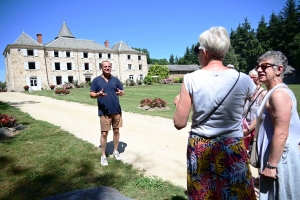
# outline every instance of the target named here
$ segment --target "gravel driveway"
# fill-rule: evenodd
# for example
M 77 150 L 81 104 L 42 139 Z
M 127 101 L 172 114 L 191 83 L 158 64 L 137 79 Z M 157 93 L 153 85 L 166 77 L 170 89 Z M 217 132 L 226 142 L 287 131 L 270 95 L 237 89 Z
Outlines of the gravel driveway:
M 179 131 L 174 128 L 172 120 L 160 117 L 156 117 L 131 113 L 127 112 L 123 112 L 123 126 L 120 130 L 120 141 L 118 149 L 123 161 L 131 164 L 135 167 L 139 169 L 145 170 L 148 175 L 156 176 L 169 181 L 176 185 L 186 188 L 186 147 L 189 128 L 192 124 L 188 123 L 187 127 Z M 35 96 L 17 92 L 2 92 L 0 95 L 0 101 L 4 102 L 19 108 L 24 112 L 29 114 L 34 118 L 38 120 L 42 120 L 58 126 L 71 133 L 75 136 L 81 139 L 91 143 L 98 147 L 100 143 L 100 131 L 99 118 L 97 115 L 97 107 L 93 106 L 53 99 L 48 97 Z M 108 142 L 107 151 L 111 153 L 113 149 L 112 142 L 112 131 L 110 131 L 108 137 Z M 257 169 L 252 168 L 253 175 L 257 178 Z
M 175 184 L 186 188 L 186 147 L 188 134 L 188 128 L 179 131 L 174 128 L 173 124 L 173 120 L 163 118 L 137 114 L 127 112 L 123 112 L 123 126 L 120 130 L 120 138 L 119 151 L 123 161 L 132 164 L 134 167 L 145 170 L 148 175 L 153 175 L 169 181 Z M 98 147 L 100 144 L 100 131 L 99 118 L 97 115 L 97 107 L 93 106 L 76 103 L 53 99 L 48 97 L 35 96 L 17 92 L 4 92 L 0 94 L 0 101 L 4 102 L 19 108 L 24 112 L 29 114 L 34 118 L 38 120 L 42 120 L 58 126 L 71 133 L 75 136 L 81 139 L 91 143 Z M 112 131 L 110 131 L 108 137 L 108 143 L 107 150 L 112 153 Z M 95 160 L 100 164 L 99 160 Z

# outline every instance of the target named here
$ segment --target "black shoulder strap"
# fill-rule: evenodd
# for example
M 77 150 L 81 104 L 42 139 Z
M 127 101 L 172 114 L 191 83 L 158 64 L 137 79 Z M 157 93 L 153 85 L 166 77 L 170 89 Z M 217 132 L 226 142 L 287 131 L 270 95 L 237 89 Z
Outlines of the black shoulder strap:
M 238 77 L 236 81 L 232 87 L 227 94 L 219 104 L 213 108 L 213 109 L 203 120 L 196 124 L 194 124 L 192 128 L 195 128 L 193 127 L 197 126 L 210 117 L 219 107 L 224 101 L 231 92 L 237 83 L 240 77 L 240 71 Z
M 256 100 L 260 95 L 263 91 L 264 91 L 266 90 L 261 90 L 257 96 L 256 97 L 251 103 L 248 107 L 247 111 L 244 117 L 242 118 L 246 118 L 250 110 L 252 105 L 253 105 Z

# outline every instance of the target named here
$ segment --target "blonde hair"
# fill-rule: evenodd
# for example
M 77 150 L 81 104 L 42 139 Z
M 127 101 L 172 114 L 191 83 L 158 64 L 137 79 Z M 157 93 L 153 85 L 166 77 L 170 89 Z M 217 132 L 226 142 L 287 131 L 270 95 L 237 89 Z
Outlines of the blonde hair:
M 230 46 L 230 39 L 229 35 L 227 31 L 224 27 L 218 26 L 214 27 L 212 27 L 208 30 L 204 31 L 199 37 L 199 44 L 207 50 L 211 56 L 211 58 L 217 60 L 221 60 L 221 61 L 225 58 L 226 54 L 227 53 Z
M 249 71 L 248 75 L 249 73 L 249 76 L 256 76 L 257 78 L 258 74 L 257 71 L 255 69 L 251 69 L 253 70 Z

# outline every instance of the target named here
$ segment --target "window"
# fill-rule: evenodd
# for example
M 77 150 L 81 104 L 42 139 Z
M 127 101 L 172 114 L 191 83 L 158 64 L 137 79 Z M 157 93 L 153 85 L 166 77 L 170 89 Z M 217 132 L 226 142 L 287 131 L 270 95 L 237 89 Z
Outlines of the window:
M 59 57 L 59 52 L 58 51 L 54 51 L 54 57 Z
M 59 62 L 55 62 L 55 70 L 60 70 L 60 63 Z
M 88 53 L 86 52 L 84 52 L 83 55 L 84 58 L 88 58 Z
M 56 83 L 57 85 L 61 85 L 62 83 L 62 77 L 60 76 L 56 76 Z
M 129 80 L 133 80 L 133 75 L 129 75 Z
M 73 83 L 73 76 L 68 76 L 68 81 L 69 83 Z
M 85 70 L 89 70 L 89 63 L 84 63 L 84 68 Z
M 138 56 L 138 60 L 141 60 L 141 56 Z
M 72 63 L 67 63 L 67 70 L 72 70 Z
M 101 63 L 99 63 L 99 70 L 101 70 Z
M 108 59 L 112 58 L 111 57 L 111 54 L 108 54 Z
M 140 74 L 140 81 L 144 80 L 143 79 L 143 74 Z
M 127 55 L 127 59 L 131 59 L 131 55 Z
M 142 70 L 142 65 L 139 65 L 139 70 Z
M 102 58 L 102 53 L 99 53 L 99 58 Z
M 133 65 L 129 64 L 128 65 L 128 70 L 131 70 L 131 66 Z
M 70 52 L 68 51 L 66 51 L 66 57 L 70 57 Z
M 37 78 L 35 77 L 30 77 L 30 86 L 37 86 Z
M 91 81 L 91 77 L 85 77 L 85 81 L 88 82 L 90 82 Z
M 27 55 L 30 56 L 34 56 L 34 51 L 32 50 L 27 50 Z
M 28 69 L 36 69 L 35 62 L 28 62 Z

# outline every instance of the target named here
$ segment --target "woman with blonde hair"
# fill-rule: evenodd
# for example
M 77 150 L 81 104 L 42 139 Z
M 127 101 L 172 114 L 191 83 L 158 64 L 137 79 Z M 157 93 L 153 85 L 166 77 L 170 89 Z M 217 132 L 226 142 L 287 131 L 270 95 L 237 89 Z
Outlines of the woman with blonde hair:
M 184 76 L 184 81 L 182 84 L 180 94 L 175 97 L 174 102 L 176 106 L 176 111 L 174 115 L 174 126 L 178 129 L 184 128 L 187 124 L 191 106 L 193 110 L 191 131 L 189 133 L 187 149 L 187 192 L 189 200 L 200 199 L 256 199 L 255 194 L 254 187 L 247 155 L 243 140 L 243 132 L 241 126 L 243 107 L 246 98 L 250 98 L 254 92 L 256 87 L 252 80 L 246 74 L 240 73 L 235 70 L 226 68 L 222 62 L 225 57 L 230 45 L 230 39 L 228 33 L 224 27 L 213 27 L 199 35 L 199 45 L 194 50 L 198 57 L 201 69 Z

